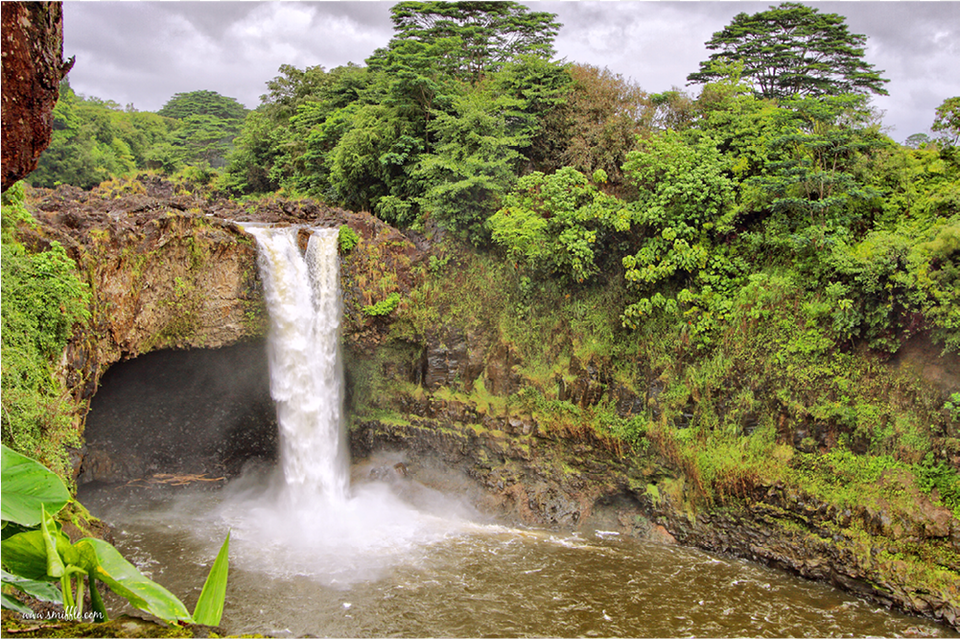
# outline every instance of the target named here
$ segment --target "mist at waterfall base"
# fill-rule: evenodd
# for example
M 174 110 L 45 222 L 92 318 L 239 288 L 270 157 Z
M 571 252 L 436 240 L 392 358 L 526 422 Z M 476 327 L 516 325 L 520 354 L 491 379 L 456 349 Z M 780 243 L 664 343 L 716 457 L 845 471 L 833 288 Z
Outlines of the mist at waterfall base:
M 341 308 L 337 229 L 313 229 L 302 254 L 298 241 L 300 234 L 297 227 L 249 227 L 258 244 L 258 262 L 271 324 L 268 339 L 271 395 L 276 403 L 280 437 L 280 468 L 251 471 L 224 490 L 216 514 L 231 531 L 239 563 L 248 569 L 265 570 L 276 576 L 307 575 L 329 585 L 356 583 L 370 578 L 435 541 L 457 533 L 469 519 L 469 508 L 457 500 L 419 485 L 415 491 L 418 508 L 402 499 L 388 482 L 367 481 L 351 486 L 348 455 L 343 426 L 343 379 L 339 348 Z
M 338 347 L 339 295 L 335 231 L 315 230 L 302 254 L 296 228 L 249 227 L 258 242 L 261 277 L 272 322 L 269 339 L 270 384 L 280 428 L 280 464 L 251 463 L 244 473 L 221 490 L 198 483 L 176 491 L 147 489 L 130 496 L 109 487 L 88 487 L 81 501 L 116 527 L 117 546 L 144 572 L 193 606 L 223 536 L 231 532 L 230 573 L 222 627 L 230 634 L 260 633 L 269 636 L 808 636 L 957 636 L 949 629 L 885 610 L 824 585 L 740 560 L 719 557 L 693 549 L 644 543 L 601 530 L 569 533 L 519 529 L 488 523 L 459 496 L 465 481 L 452 470 L 420 467 L 413 475 L 446 490 L 443 494 L 397 472 L 401 453 L 383 453 L 350 465 L 341 426 L 343 405 Z

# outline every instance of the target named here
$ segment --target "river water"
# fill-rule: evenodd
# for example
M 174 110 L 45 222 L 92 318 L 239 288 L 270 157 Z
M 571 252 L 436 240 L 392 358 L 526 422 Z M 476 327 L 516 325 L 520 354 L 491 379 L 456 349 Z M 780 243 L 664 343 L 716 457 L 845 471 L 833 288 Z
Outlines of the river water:
M 231 530 L 230 573 L 222 627 L 232 635 L 371 637 L 525 637 L 529 636 L 680 637 L 781 637 L 958 636 L 949 629 L 925 620 L 894 613 L 830 587 L 752 563 L 677 546 L 653 544 L 600 531 L 566 532 L 508 527 L 488 520 L 455 497 L 441 494 L 408 479 L 402 483 L 355 482 L 347 507 L 319 506 L 301 511 L 277 509 L 269 475 L 253 475 L 221 490 L 164 490 L 85 486 L 79 498 L 95 513 L 116 526 L 117 545 L 140 569 L 183 599 L 191 610 L 226 531 Z
M 146 574 L 182 598 L 192 608 L 224 536 L 231 535 L 229 580 L 222 627 L 232 635 L 373 637 L 388 636 L 517 637 L 521 636 L 748 637 L 947 635 L 945 628 L 884 610 L 833 589 L 749 563 L 680 547 L 645 543 L 602 530 L 567 532 L 513 528 L 488 519 L 454 490 L 464 478 L 429 482 L 432 488 L 395 470 L 403 460 L 375 458 L 350 466 L 342 426 L 343 396 L 339 344 L 340 302 L 336 230 L 314 230 L 302 251 L 299 228 L 250 227 L 259 244 L 258 261 L 271 323 L 268 339 L 271 395 L 276 403 L 281 445 L 277 467 L 253 467 L 227 486 L 210 489 L 204 481 L 177 488 L 167 485 L 83 486 L 78 497 L 96 515 L 115 525 L 118 548 Z

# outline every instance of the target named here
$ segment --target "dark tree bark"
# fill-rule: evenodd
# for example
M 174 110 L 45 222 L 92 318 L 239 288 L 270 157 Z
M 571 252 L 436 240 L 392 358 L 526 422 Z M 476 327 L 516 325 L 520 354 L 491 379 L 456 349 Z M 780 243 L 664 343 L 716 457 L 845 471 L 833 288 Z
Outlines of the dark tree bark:
M 49 144 L 52 132 L 52 110 L 58 98 L 60 82 L 72 66 L 73 61 L 65 63 L 62 58 L 63 15 L 61 2 L 0 2 L 2 14 L 2 192 L 35 169 L 41 153 Z

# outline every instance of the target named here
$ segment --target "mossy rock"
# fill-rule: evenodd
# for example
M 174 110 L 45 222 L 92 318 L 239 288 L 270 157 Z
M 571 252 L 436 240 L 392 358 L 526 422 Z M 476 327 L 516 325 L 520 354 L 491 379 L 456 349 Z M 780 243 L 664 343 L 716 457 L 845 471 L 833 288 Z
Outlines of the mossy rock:
M 188 624 L 180 626 L 169 625 L 125 615 L 103 623 L 90 623 L 53 619 L 36 621 L 19 619 L 18 615 L 4 611 L 2 624 L 3 636 L 56 638 L 63 637 L 101 637 L 124 638 L 140 637 L 149 638 L 186 638 L 223 636 L 223 632 L 214 627 Z

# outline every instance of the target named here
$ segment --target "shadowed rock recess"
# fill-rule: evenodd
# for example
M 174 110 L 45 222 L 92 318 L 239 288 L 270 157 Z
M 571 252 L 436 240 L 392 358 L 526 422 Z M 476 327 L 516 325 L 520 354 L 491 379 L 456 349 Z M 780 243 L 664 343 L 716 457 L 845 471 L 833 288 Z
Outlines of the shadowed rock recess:
M 439 468 L 462 470 L 463 488 L 483 507 L 507 520 L 555 527 L 615 530 L 662 543 L 684 543 L 769 563 L 903 609 L 957 626 L 960 601 L 957 579 L 924 580 L 916 574 L 920 565 L 959 575 L 960 524 L 950 511 L 917 492 L 913 514 L 894 517 L 873 506 L 839 509 L 783 484 L 750 484 L 721 502 L 698 501 L 677 461 L 650 451 L 641 452 L 590 428 L 558 427 L 514 400 L 527 384 L 516 349 L 482 321 L 459 327 L 446 320 L 410 323 L 411 296 L 429 308 L 430 292 L 424 284 L 439 247 L 421 236 L 407 236 L 371 216 L 278 197 L 242 203 L 207 195 L 194 187 L 147 176 L 129 182 L 107 183 L 89 193 L 68 187 L 31 193 L 29 206 L 40 225 L 20 230 L 24 243 L 39 248 L 56 239 L 65 246 L 93 291 L 92 320 L 78 329 L 63 356 L 61 374 L 75 404 L 78 424 L 86 420 L 86 448 L 77 454 L 78 481 L 131 481 L 166 472 L 222 478 L 238 473 L 247 461 L 276 455 L 276 424 L 270 403 L 263 342 L 266 324 L 253 240 L 237 224 L 246 221 L 353 228 L 362 241 L 340 257 L 344 308 L 343 333 L 351 450 L 355 461 L 384 450 L 404 456 L 403 474 L 429 484 Z M 622 417 L 637 414 L 656 404 L 661 388 L 654 379 L 644 394 L 619 386 L 601 362 L 572 360 L 555 396 L 577 407 L 608 401 Z M 397 311 L 385 315 L 368 309 L 396 292 L 402 298 Z M 905 550 L 921 558 L 920 563 L 903 561 Z M 744 431 L 756 426 L 756 417 L 746 416 Z

